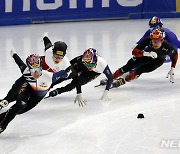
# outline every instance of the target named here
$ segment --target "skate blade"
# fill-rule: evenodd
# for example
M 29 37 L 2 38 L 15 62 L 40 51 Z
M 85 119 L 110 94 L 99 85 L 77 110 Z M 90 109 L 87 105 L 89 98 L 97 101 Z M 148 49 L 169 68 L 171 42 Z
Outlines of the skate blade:
M 119 88 L 115 86 L 111 86 L 113 87 L 110 87 L 110 89 Z
M 47 96 L 43 98 L 46 99 L 52 96 Z
M 93 87 L 97 87 L 104 86 L 100 84 Z

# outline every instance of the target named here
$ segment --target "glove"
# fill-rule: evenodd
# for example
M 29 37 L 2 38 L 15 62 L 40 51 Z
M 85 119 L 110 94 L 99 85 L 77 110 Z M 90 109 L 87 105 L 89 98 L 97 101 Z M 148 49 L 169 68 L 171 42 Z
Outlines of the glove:
M 9 102 L 6 100 L 1 100 L 0 103 L 0 108 L 3 108 L 8 106 Z
M 170 78 L 170 82 L 173 83 L 174 83 L 174 68 L 172 66 L 166 77 L 167 78 L 171 77 Z
M 136 49 L 134 48 L 139 44 L 133 44 L 132 49 Z
M 107 102 L 111 101 L 108 97 L 108 93 L 109 91 L 108 90 L 104 90 L 103 94 L 100 100 L 101 101 L 106 103 Z
M 82 94 L 83 93 L 79 93 L 78 95 L 77 93 L 76 99 L 75 97 L 74 103 L 78 102 L 79 106 L 80 107 L 84 107 L 82 106 L 86 105 L 86 103 L 87 101 L 83 99 Z
M 144 54 L 142 55 L 149 57 L 154 58 L 152 59 L 157 58 L 157 53 L 156 53 L 152 51 L 150 52 L 144 52 Z
M 147 57 L 157 58 L 157 54 L 155 52 L 151 51 L 152 52 L 147 52 L 143 50 L 140 50 L 136 48 L 134 50 L 133 48 L 132 54 L 133 56 L 138 57 L 149 56 Z
M 48 37 L 48 33 L 50 32 L 46 32 L 42 35 L 42 39 L 41 42 L 43 42 L 43 38 L 46 37 Z
M 66 71 L 64 70 L 60 70 L 62 71 L 59 71 L 58 75 L 62 78 L 67 78 L 68 75 Z
M 58 95 L 58 90 L 56 89 L 50 92 L 49 93 L 49 97 L 56 97 L 54 96 Z
M 14 54 L 17 54 L 16 50 L 14 49 L 16 48 L 12 48 L 10 52 L 10 55 L 13 57 Z

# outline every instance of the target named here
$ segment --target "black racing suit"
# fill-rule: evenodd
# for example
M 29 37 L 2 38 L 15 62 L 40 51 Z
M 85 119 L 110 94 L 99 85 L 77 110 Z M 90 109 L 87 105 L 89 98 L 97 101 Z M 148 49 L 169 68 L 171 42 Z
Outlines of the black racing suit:
M 125 73 L 133 69 L 135 69 L 135 73 L 138 77 L 139 76 L 143 73 L 146 73 L 151 72 L 158 68 L 159 67 L 163 64 L 166 57 L 166 55 L 171 55 L 175 54 L 175 50 L 174 49 L 167 41 L 163 41 L 162 44 L 162 46 L 158 49 L 154 49 L 152 45 L 151 39 L 148 36 L 147 38 L 143 40 L 140 44 L 136 46 L 134 50 L 132 52 L 134 56 L 135 51 L 137 55 L 136 55 L 127 62 L 128 63 L 119 69 L 124 73 Z M 149 56 L 144 56 L 138 57 L 138 52 L 141 53 L 144 49 L 144 52 L 149 52 L 153 51 L 153 52 L 157 53 L 157 58 L 147 57 Z
M 19 78 L 16 83 L 17 87 L 18 88 L 15 87 L 11 89 L 11 93 L 15 92 L 14 93 L 13 97 L 11 97 L 11 101 L 15 100 L 17 102 L 12 106 L 11 106 L 9 110 L 5 112 L 0 114 L 0 127 L 5 129 L 9 123 L 11 121 L 12 121 L 17 114 L 21 114 L 26 112 L 30 110 L 36 106 L 44 97 L 47 93 L 52 83 L 53 82 L 57 80 L 59 78 L 67 77 L 67 72 L 63 70 L 56 73 L 54 73 L 54 74 L 44 70 L 41 71 L 42 74 L 41 75 L 38 79 L 33 78 L 29 70 L 24 63 L 17 54 L 14 54 L 13 56 L 23 75 L 23 77 Z
M 85 65 L 83 64 L 82 59 L 82 55 L 81 55 L 77 57 L 76 57 L 70 61 L 72 67 L 74 71 L 73 74 L 73 76 L 70 75 L 69 79 L 73 79 L 70 83 L 65 86 L 66 87 L 57 88 L 58 92 L 58 94 L 59 94 L 70 91 L 75 88 L 76 88 L 77 92 L 77 94 L 81 93 L 82 92 L 81 90 L 81 86 L 84 85 L 98 77 L 101 73 L 98 73 L 94 71 L 89 71 Z M 61 80 L 63 79 L 59 79 L 58 81 L 52 84 L 52 86 L 53 86 L 63 81 Z
M 15 100 L 17 96 L 18 91 L 20 90 L 22 86 L 26 81 L 23 75 L 18 79 L 17 79 L 11 88 L 8 93 L 4 98 L 3 100 L 7 100 L 10 103 L 14 101 L 15 101 Z M 46 35 L 43 39 L 45 49 L 44 49 L 45 51 L 49 49 L 51 46 L 52 48 L 52 44 L 50 40 Z M 69 75 L 68 79 L 73 77 L 76 73 L 75 72 L 70 65 L 65 71 L 68 72 L 72 72 L 70 76 Z M 45 56 L 41 56 L 42 58 L 42 68 L 43 70 L 47 70 L 47 65 L 44 61 L 45 57 L 44 59 Z M 14 54 L 13 56 L 16 63 L 19 65 L 20 59 L 17 55 L 18 54 Z M 63 80 L 68 80 L 65 78 L 59 78 L 58 84 L 59 83 L 65 81 Z M 24 67 L 26 67 L 26 65 L 25 64 L 21 62 L 21 65 L 18 67 L 22 67 L 20 69 Z M 52 72 L 51 70 L 53 69 L 49 68 L 48 68 L 49 70 L 47 71 Z M 50 87 L 52 88 L 55 83 Z
M 7 100 L 11 102 L 14 101 L 16 101 L 16 103 L 12 106 L 9 108 L 9 110 L 0 114 L 0 126 L 6 128 L 10 121 L 12 121 L 17 114 L 21 114 L 30 110 L 34 107 L 42 100 L 44 96 L 39 96 L 35 95 L 34 91 L 28 83 L 26 78 L 23 74 L 16 82 L 13 86 L 18 86 L 16 87 L 12 87 L 12 89 L 11 89 L 6 97 Z M 20 69 L 22 73 L 26 69 L 26 65 L 24 63 L 19 57 L 17 54 L 14 54 L 13 58 L 14 58 Z M 27 77 L 28 75 L 28 78 L 33 78 L 30 74 L 26 74 Z M 10 96 L 8 100 L 8 95 L 10 95 L 13 94 L 13 96 Z

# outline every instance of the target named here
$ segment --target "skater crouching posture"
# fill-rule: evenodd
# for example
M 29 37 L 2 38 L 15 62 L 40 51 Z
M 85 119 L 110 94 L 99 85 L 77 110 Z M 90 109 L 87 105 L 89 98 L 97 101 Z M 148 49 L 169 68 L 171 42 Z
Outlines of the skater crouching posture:
M 180 40 L 179 42 L 178 38 L 174 32 L 173 32 L 169 29 L 164 27 L 163 24 L 162 20 L 159 17 L 156 16 L 152 17 L 149 21 L 149 28 L 145 33 L 141 39 L 136 43 L 139 44 L 147 37 L 150 36 L 150 33 L 152 29 L 157 28 L 158 28 L 164 31 L 165 33 L 165 35 L 164 40 L 165 40 L 171 44 L 175 50 L 175 53 L 172 55 L 166 57 L 165 62 L 167 62 L 171 61 L 171 65 L 170 72 L 169 70 L 166 77 L 168 77 L 166 78 L 170 77 L 170 82 L 173 83 L 174 83 L 174 69 L 175 69 L 178 58 L 178 47 L 180 50 Z
M 165 59 L 167 55 L 171 55 L 176 54 L 176 53 L 173 47 L 168 42 L 164 40 L 164 31 L 160 29 L 155 29 L 151 31 L 150 36 L 150 37 L 145 38 L 142 42 L 133 49 L 132 53 L 133 57 L 127 62 L 127 64 L 120 68 L 116 70 L 114 74 L 113 75 L 113 79 L 115 79 L 113 82 L 112 87 L 118 87 L 125 84 L 125 83 L 137 78 L 143 73 L 148 73 L 153 71 L 160 67 L 164 62 Z M 128 72 L 131 71 L 130 74 L 126 75 L 123 79 L 122 76 L 122 75 Z M 107 81 L 105 80 L 101 80 L 101 84 L 103 84 Z
M 89 48 L 81 55 L 77 57 L 76 57 L 70 61 L 72 67 L 75 71 L 77 75 L 73 77 L 73 80 L 68 84 L 64 87 L 58 88 L 50 92 L 48 96 L 53 97 L 59 94 L 70 91 L 76 87 L 77 93 L 77 95 L 74 101 L 79 103 L 79 107 L 80 106 L 84 107 L 82 106 L 86 105 L 86 100 L 82 97 L 82 93 L 81 86 L 86 84 L 95 79 L 102 73 L 103 73 L 106 75 L 107 79 L 106 87 L 100 100 L 101 100 L 104 102 L 110 101 L 110 99 L 108 97 L 108 92 L 112 83 L 113 79 L 111 71 L 107 63 L 102 57 L 98 55 L 96 50 L 93 48 Z M 58 84 L 58 81 L 54 83 L 51 85 Z
M 68 75 L 74 76 L 72 68 L 71 70 L 71 65 L 68 58 L 66 56 L 67 47 L 66 43 L 61 41 L 56 41 L 53 45 L 47 35 L 47 31 L 44 35 L 43 40 L 45 48 L 44 51 L 45 56 L 41 56 L 42 64 L 42 69 L 44 70 L 48 70 L 46 71 L 54 73 L 64 70 L 68 73 Z M 7 94 L 1 101 L 0 99 L 0 108 L 6 107 L 10 102 L 14 101 L 14 96 L 16 95 L 15 91 L 18 92 L 17 88 L 18 89 L 20 90 L 21 87 L 24 82 L 24 76 L 23 76 L 16 80 L 12 87 Z M 15 49 L 12 49 L 11 52 L 11 56 L 13 57 L 16 53 Z M 62 81 L 64 80 L 63 78 Z
M 22 79 L 23 83 L 23 85 L 21 81 L 21 88 L 13 89 L 15 94 L 17 94 L 12 98 L 17 102 L 12 106 L 7 111 L 0 114 L 0 133 L 2 133 L 6 128 L 9 123 L 14 119 L 17 114 L 22 114 L 30 110 L 36 106 L 44 97 L 47 93 L 53 81 L 54 82 L 60 78 L 64 78 L 68 76 L 67 72 L 63 70 L 53 74 L 53 73 L 43 70 L 42 69 L 42 58 L 37 55 L 31 54 L 26 60 L 26 64 L 23 62 L 17 54 L 14 54 L 13 57 L 16 62 L 18 65 L 23 75 L 20 79 Z

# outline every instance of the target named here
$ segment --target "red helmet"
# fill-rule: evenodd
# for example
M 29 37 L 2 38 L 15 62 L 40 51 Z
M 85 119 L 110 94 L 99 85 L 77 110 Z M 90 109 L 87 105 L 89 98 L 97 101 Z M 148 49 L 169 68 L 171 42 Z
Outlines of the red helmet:
M 95 49 L 91 48 L 90 48 L 86 50 L 85 51 L 83 54 L 82 61 L 87 64 L 96 63 L 97 61 L 97 51 Z
M 40 56 L 39 58 L 39 56 L 35 54 L 31 54 L 31 55 L 27 57 L 26 62 L 27 65 L 29 69 L 34 69 L 43 67 L 42 66 L 42 61 Z
M 153 29 L 150 34 L 150 38 L 153 40 L 163 40 L 165 36 L 165 34 L 163 30 L 157 29 Z

